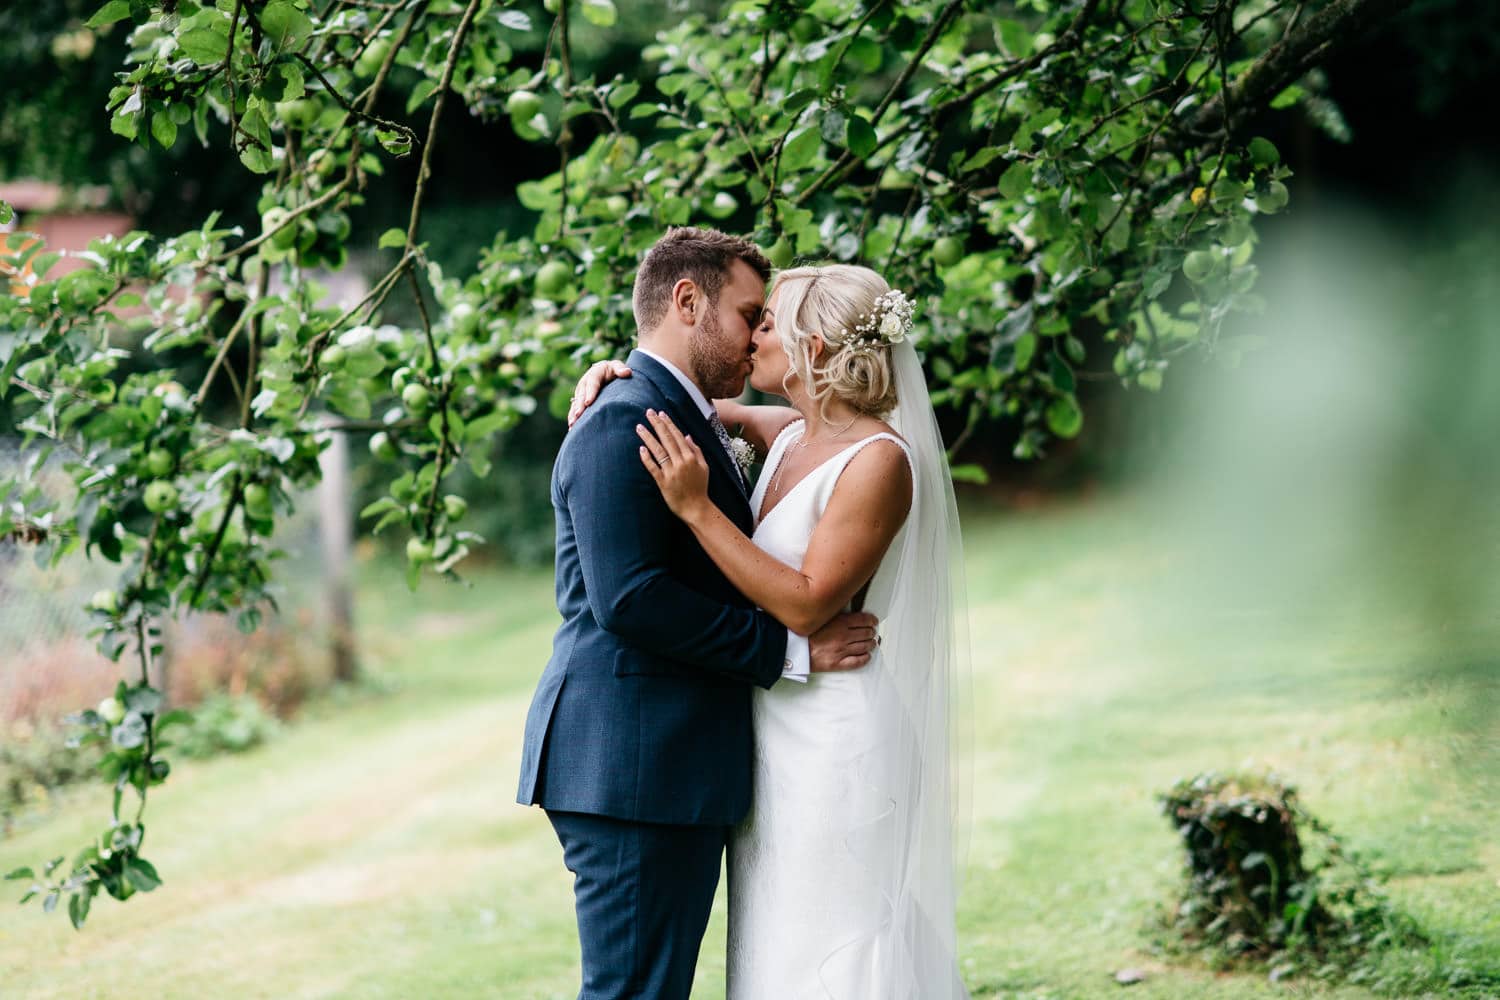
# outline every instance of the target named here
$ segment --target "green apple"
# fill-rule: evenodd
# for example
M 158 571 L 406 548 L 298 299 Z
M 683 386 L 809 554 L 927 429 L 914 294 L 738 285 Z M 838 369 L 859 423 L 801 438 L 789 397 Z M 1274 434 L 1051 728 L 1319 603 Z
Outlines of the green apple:
M 177 488 L 169 482 L 158 480 L 149 484 L 144 491 L 144 499 L 145 505 L 150 512 L 159 514 L 175 505 L 179 496 Z
M 543 6 L 545 11 L 550 14 L 559 14 L 562 0 L 543 0 Z
M 707 213 L 715 219 L 724 219 L 732 215 L 738 206 L 736 199 L 727 192 L 721 191 L 716 193 L 710 204 L 706 209 Z
M 535 291 L 538 298 L 556 299 L 566 288 L 572 276 L 572 268 L 562 261 L 553 260 L 546 263 L 538 270 L 535 280 Z
M 1263 168 L 1275 164 L 1279 159 L 1279 152 L 1273 143 L 1263 137 L 1254 137 L 1248 145 L 1248 151 L 1255 166 Z
M 945 268 L 955 266 L 964 256 L 964 244 L 957 236 L 943 236 L 934 243 L 932 254 L 932 259 L 937 266 Z
M 262 521 L 273 517 L 274 513 L 269 490 L 266 486 L 260 483 L 251 483 L 244 488 L 244 503 L 246 512 L 252 517 Z
M 1252 237 L 1253 233 L 1252 227 L 1246 220 L 1237 218 L 1221 226 L 1218 236 L 1218 241 L 1225 247 L 1239 247 Z
M 411 366 L 401 366 L 394 371 L 391 378 L 391 387 L 393 392 L 399 395 L 405 388 L 412 373 Z
M 610 218 L 615 219 L 623 218 L 630 209 L 630 201 L 623 194 L 614 194 L 605 199 L 604 206 Z
M 371 454 L 376 458 L 382 461 L 394 461 L 398 456 L 398 452 L 388 433 L 383 431 L 375 433 L 370 439 L 368 446 Z
M 532 91 L 522 89 L 515 91 L 508 96 L 506 103 L 506 110 L 514 118 L 524 121 L 528 121 L 542 109 L 542 99 Z
M 1216 262 L 1215 256 L 1210 251 L 1199 250 L 1188 253 L 1183 264 L 1183 271 L 1190 281 L 1198 284 L 1208 280 L 1215 268 Z
M 778 269 L 785 269 L 792 263 L 793 253 L 789 240 L 784 236 L 775 241 L 766 251 L 766 255 L 771 264 Z
M 370 78 L 375 76 L 389 53 L 391 45 L 390 38 L 378 38 L 366 47 L 355 62 L 355 72 L 359 77 Z
M 444 497 L 444 511 L 450 521 L 456 521 L 461 519 L 466 515 L 468 508 L 468 502 L 461 496 L 451 494 Z
M 347 359 L 347 350 L 338 344 L 332 344 L 324 350 L 319 357 L 318 362 L 321 368 L 325 370 L 338 370 Z
M 414 537 L 408 540 L 406 547 L 406 554 L 409 561 L 415 564 L 422 564 L 430 561 L 433 556 L 433 547 L 431 543 L 418 537 Z
M 99 701 L 96 711 L 109 725 L 115 725 L 122 721 L 125 715 L 125 708 L 118 699 L 111 697 Z
M 287 126 L 294 128 L 305 129 L 309 127 L 317 120 L 319 112 L 317 104 L 313 101 L 305 98 L 300 98 L 293 100 L 278 102 L 274 107 L 277 118 Z
M 1273 180 L 1268 185 L 1267 190 L 1263 193 L 1257 194 L 1255 200 L 1258 211 L 1267 214 L 1275 214 L 1285 208 L 1289 200 L 1289 192 L 1285 185 L 1279 180 Z
M 118 611 L 117 594 L 111 589 L 101 589 L 94 594 L 90 602 L 90 608 L 109 614 L 114 614 Z
M 431 401 L 431 393 L 425 386 L 418 383 L 413 383 L 406 386 L 401 393 L 403 404 L 408 411 L 414 414 L 419 414 L 426 411 Z
M 172 471 L 173 461 L 170 452 L 163 448 L 154 448 L 148 452 L 145 458 L 145 465 L 151 476 L 159 478 L 167 475 Z
M 470 303 L 460 302 L 454 306 L 450 314 L 455 334 L 467 340 L 474 340 L 479 331 L 481 316 Z

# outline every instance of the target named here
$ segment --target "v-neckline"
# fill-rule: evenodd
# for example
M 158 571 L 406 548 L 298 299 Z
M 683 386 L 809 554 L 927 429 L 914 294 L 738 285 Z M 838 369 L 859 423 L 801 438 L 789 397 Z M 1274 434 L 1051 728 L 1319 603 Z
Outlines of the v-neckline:
M 850 448 L 887 433 L 883 430 L 852 442 L 845 448 L 829 456 L 809 470 L 806 474 L 783 493 L 769 510 L 764 508 L 772 479 L 785 460 L 791 445 L 784 448 L 774 467 L 766 470 L 767 491 L 761 497 L 757 507 L 755 525 L 757 531 L 763 525 L 768 517 L 782 506 L 787 499 L 819 471 Z M 781 433 L 783 434 L 797 423 L 806 424 L 805 418 L 799 418 L 788 425 Z

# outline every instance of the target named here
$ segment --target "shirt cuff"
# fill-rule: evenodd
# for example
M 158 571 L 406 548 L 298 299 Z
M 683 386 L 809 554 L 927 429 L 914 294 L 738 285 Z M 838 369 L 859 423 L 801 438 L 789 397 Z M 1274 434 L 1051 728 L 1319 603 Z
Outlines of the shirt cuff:
M 788 630 L 786 650 L 781 678 L 806 684 L 810 675 L 810 654 L 809 641 L 807 637 Z

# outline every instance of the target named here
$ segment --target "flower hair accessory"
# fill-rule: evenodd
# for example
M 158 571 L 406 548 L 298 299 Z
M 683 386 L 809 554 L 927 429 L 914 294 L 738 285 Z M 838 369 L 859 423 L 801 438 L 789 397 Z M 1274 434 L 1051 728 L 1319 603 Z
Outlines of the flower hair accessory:
M 893 289 L 877 297 L 868 312 L 861 314 L 852 331 L 845 330 L 843 344 L 852 348 L 871 348 L 899 344 L 906 339 L 913 322 L 914 304 L 901 290 Z

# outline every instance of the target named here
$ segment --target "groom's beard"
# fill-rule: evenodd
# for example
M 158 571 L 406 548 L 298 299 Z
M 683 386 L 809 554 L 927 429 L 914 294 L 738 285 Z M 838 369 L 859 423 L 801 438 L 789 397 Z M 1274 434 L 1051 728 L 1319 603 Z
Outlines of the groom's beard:
M 744 358 L 736 355 L 730 347 L 722 342 L 722 332 L 715 305 L 710 305 L 701 324 L 695 327 L 689 342 L 689 358 L 693 379 L 709 400 L 737 397 L 742 391 L 744 382 Z

